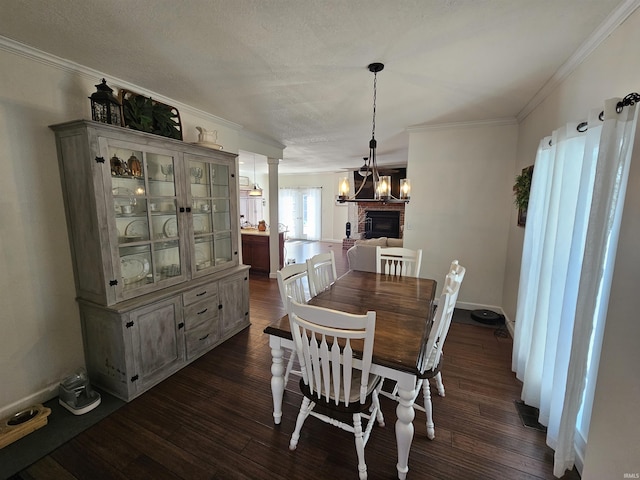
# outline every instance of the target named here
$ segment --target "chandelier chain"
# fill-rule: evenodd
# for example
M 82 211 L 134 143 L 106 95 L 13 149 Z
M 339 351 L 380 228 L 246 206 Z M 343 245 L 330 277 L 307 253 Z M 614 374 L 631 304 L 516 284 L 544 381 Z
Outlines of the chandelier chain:
M 374 72 L 374 79 L 373 100 L 373 109 L 372 130 L 372 138 L 376 137 L 375 136 L 375 127 L 376 107 L 377 85 L 377 72 Z

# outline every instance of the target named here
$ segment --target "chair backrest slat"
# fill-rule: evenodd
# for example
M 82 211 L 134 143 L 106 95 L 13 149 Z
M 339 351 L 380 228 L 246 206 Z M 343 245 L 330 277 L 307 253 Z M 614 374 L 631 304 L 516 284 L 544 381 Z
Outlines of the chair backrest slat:
M 373 348 L 375 325 L 375 312 L 371 311 L 364 315 L 356 315 L 325 308 L 303 304 L 289 298 L 288 309 L 292 335 L 301 366 L 303 381 L 314 395 L 330 400 L 337 404 L 342 400 L 347 406 L 351 400 L 365 403 Z M 360 381 L 358 398 L 350 399 L 353 379 L 352 371 L 355 366 L 362 371 Z M 358 351 L 362 347 L 361 360 L 354 360 L 352 341 L 358 341 Z
M 308 272 L 306 263 L 295 264 L 295 263 L 286 266 L 276 272 L 277 279 L 282 302 L 286 308 L 287 302 L 287 297 L 291 297 L 299 303 L 306 303 L 311 298 L 308 277 Z
M 418 277 L 421 265 L 422 253 L 422 249 L 414 250 L 402 247 L 384 247 L 376 246 L 376 272 L 387 275 L 398 276 Z
M 315 255 L 306 261 L 310 291 L 312 298 L 328 288 L 337 280 L 337 275 L 334 251 Z

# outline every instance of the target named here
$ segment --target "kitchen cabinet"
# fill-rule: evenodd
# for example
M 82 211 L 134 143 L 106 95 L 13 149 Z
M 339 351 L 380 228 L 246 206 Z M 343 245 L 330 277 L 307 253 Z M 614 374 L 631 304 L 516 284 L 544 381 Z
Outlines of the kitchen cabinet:
M 92 382 L 128 401 L 226 339 L 249 325 L 248 282 L 240 281 L 249 268 L 239 264 L 238 186 L 237 161 L 233 154 L 133 130 L 85 120 L 50 126 L 55 133 L 77 296 L 80 307 L 88 372 Z
M 251 266 L 251 271 L 255 273 L 266 274 L 270 274 L 270 260 L 269 237 L 269 232 L 262 232 L 256 229 L 241 229 L 243 264 Z M 284 232 L 279 232 L 279 244 L 278 248 L 279 254 L 279 268 L 283 268 Z

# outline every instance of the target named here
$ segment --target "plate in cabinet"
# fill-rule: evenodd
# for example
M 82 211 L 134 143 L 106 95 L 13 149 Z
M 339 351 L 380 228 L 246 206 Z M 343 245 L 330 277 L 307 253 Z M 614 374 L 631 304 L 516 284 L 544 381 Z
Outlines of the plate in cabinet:
M 143 280 L 150 271 L 150 265 L 148 260 L 145 256 L 137 255 L 121 257 L 121 273 L 125 285 L 131 284 Z
M 135 220 L 130 222 L 125 229 L 125 236 L 130 237 L 142 238 L 146 238 L 148 231 L 148 225 L 146 220 Z
M 171 218 L 165 222 L 163 226 L 163 233 L 164 233 L 166 237 L 176 237 L 178 234 L 177 221 L 175 218 Z

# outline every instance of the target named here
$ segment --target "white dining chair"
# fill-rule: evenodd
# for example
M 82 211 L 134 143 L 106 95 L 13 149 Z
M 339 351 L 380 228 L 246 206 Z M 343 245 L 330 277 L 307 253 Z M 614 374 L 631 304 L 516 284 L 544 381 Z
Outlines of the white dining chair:
M 311 297 L 308 276 L 308 272 L 306 263 L 293 263 L 285 266 L 276 272 L 280 295 L 284 307 L 287 308 L 287 299 L 290 295 L 296 301 L 300 303 L 306 303 Z
M 353 433 L 357 452 L 359 479 L 367 479 L 367 469 L 364 450 L 376 419 L 381 427 L 385 425 L 380 407 L 378 395 L 383 379 L 370 373 L 374 340 L 376 314 L 372 310 L 361 316 L 299 303 L 290 298 L 288 311 L 292 335 L 302 372 L 300 387 L 304 395 L 289 446 L 290 450 L 296 450 L 304 422 L 310 415 L 338 428 Z M 362 345 L 362 356 L 354 356 L 352 342 Z M 352 425 L 341 421 L 345 413 L 352 413 Z M 321 406 L 323 413 L 314 411 L 315 406 Z M 363 429 L 363 418 L 366 422 Z
M 442 350 L 448 331 L 455 306 L 454 295 L 448 292 L 444 292 L 439 299 L 438 307 L 434 321 L 422 355 L 418 363 L 419 374 L 415 392 L 417 397 L 422 389 L 423 399 L 423 406 L 414 403 L 414 409 L 425 411 L 426 417 L 427 438 L 431 439 L 435 439 L 435 427 L 433 419 L 432 403 L 431 399 L 429 379 L 434 378 L 441 378 L 442 358 Z
M 280 295 L 284 306 L 287 308 L 289 296 L 299 303 L 307 303 L 310 297 L 310 291 L 308 279 L 308 272 L 306 263 L 293 263 L 285 266 L 276 272 Z M 284 376 L 284 384 L 287 385 L 288 379 L 290 374 L 299 375 L 301 374 L 299 370 L 294 370 L 293 368 L 296 356 L 295 350 L 291 350 Z
M 445 279 L 442 293 L 439 298 L 435 315 L 429 334 L 418 363 L 419 374 L 414 397 L 414 409 L 424 411 L 426 415 L 427 438 L 435 439 L 435 426 L 433 420 L 432 404 L 429 380 L 433 378 L 436 383 L 438 394 L 444 397 L 445 393 L 441 371 L 442 366 L 443 348 L 451 323 L 460 288 L 466 269 L 455 261 Z M 397 384 L 390 393 L 382 392 L 380 393 L 394 400 L 399 401 Z M 415 402 L 422 390 L 423 397 L 423 407 Z
M 418 277 L 419 275 L 422 257 L 422 249 L 414 250 L 402 247 L 386 247 L 376 246 L 376 273 L 395 276 L 401 276 Z
M 466 268 L 459 264 L 459 262 L 457 259 L 452 261 L 449 271 L 445 279 L 445 283 L 444 287 L 447 288 L 447 280 L 451 275 L 451 279 L 454 279 L 460 282 L 461 284 L 466 272 Z
M 446 275 L 443 287 L 443 292 L 449 292 L 453 297 L 452 302 L 453 300 L 454 309 L 457 301 L 459 290 L 467 269 L 459 264 L 458 260 L 454 260 L 451 264 L 448 274 Z M 441 373 L 439 373 L 435 378 L 437 390 L 439 395 L 445 397 L 445 391 Z M 445 330 L 448 332 L 449 325 L 448 325 Z M 449 323 L 452 321 L 449 318 Z
M 328 252 L 315 255 L 310 258 L 306 261 L 307 266 L 309 283 L 311 296 L 314 297 L 328 288 L 337 280 L 337 276 L 335 258 L 333 250 Z

